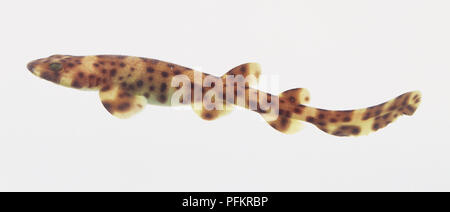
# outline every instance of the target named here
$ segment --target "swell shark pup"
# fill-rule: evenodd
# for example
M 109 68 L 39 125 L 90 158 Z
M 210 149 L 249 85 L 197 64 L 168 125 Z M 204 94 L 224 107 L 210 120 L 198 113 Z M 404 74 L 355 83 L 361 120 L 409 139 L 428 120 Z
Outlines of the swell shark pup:
M 191 104 L 196 113 L 204 120 L 213 120 L 228 113 L 233 105 L 238 105 L 258 113 L 275 129 L 286 134 L 294 133 L 300 130 L 302 121 L 309 122 L 324 132 L 337 136 L 352 136 L 365 135 L 385 127 L 402 115 L 413 115 L 421 101 L 421 95 L 419 91 L 408 92 L 381 104 L 366 108 L 351 110 L 328 110 L 307 106 L 310 100 L 310 96 L 308 90 L 304 88 L 296 88 L 285 91 L 276 96 L 253 88 L 260 74 L 260 66 L 255 63 L 247 63 L 236 67 L 219 77 L 214 76 L 171 63 L 153 59 L 129 56 L 113 55 L 79 56 L 59 55 L 52 56 L 32 61 L 27 65 L 28 70 L 39 77 L 61 85 L 73 88 L 87 90 L 98 90 L 101 101 L 106 110 L 113 115 L 120 118 L 128 118 L 140 111 L 148 104 L 171 106 Z

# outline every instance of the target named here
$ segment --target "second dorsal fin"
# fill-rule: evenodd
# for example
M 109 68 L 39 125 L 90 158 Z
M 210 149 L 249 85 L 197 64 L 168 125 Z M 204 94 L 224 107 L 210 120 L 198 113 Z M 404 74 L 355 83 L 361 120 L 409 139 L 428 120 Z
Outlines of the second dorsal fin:
M 298 120 L 291 118 L 293 112 L 284 110 L 279 108 L 278 116 L 274 121 L 274 117 L 267 116 L 263 115 L 263 116 L 270 126 L 279 131 L 286 134 L 291 134 L 295 133 L 299 131 L 303 128 L 303 124 Z M 296 89 L 291 89 L 283 92 L 279 94 L 280 105 L 289 104 L 297 105 L 301 104 L 305 104 L 309 103 L 310 99 L 310 95 L 308 90 L 304 88 L 294 88 Z
M 279 95 L 280 100 L 282 100 L 286 102 L 294 105 L 303 104 L 308 104 L 310 101 L 310 95 L 309 91 L 305 88 L 296 88 L 288 90 L 287 90 L 283 92 Z
M 236 77 L 237 76 L 241 76 L 246 79 L 249 75 L 251 77 L 247 83 L 246 81 L 246 86 L 253 86 L 257 84 L 261 73 L 261 68 L 259 64 L 257 63 L 246 63 L 241 65 L 240 65 L 232 69 L 223 75 L 222 78 L 224 79 L 228 76 Z

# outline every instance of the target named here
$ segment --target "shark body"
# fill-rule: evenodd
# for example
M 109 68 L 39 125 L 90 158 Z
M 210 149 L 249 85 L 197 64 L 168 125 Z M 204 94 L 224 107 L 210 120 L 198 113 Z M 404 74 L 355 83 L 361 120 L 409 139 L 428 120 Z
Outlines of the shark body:
M 171 106 L 182 105 L 191 105 L 195 112 L 204 120 L 213 120 L 228 113 L 234 105 L 244 107 L 260 114 L 274 129 L 287 134 L 298 132 L 301 128 L 301 122 L 309 122 L 324 132 L 337 136 L 355 136 L 364 135 L 378 130 L 388 125 L 402 115 L 411 115 L 415 112 L 421 101 L 421 95 L 419 91 L 408 92 L 388 101 L 371 107 L 352 110 L 328 110 L 307 106 L 310 100 L 310 95 L 308 90 L 304 88 L 297 88 L 284 91 L 278 95 L 274 95 L 252 88 L 260 74 L 260 66 L 255 63 L 246 63 L 232 69 L 222 76 L 214 76 L 168 62 L 152 59 L 139 57 L 114 55 L 78 56 L 62 55 L 55 55 L 32 61 L 27 65 L 28 70 L 39 77 L 64 86 L 78 89 L 99 91 L 101 102 L 108 112 L 119 118 L 128 118 L 140 111 L 148 104 Z

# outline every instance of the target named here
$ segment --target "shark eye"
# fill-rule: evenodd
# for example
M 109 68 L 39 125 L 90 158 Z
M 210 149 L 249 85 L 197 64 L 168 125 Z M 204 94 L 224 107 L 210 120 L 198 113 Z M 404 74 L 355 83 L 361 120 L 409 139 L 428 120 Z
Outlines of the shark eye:
M 49 67 L 51 70 L 56 72 L 61 70 L 62 68 L 62 64 L 60 63 L 51 63 L 49 66 Z

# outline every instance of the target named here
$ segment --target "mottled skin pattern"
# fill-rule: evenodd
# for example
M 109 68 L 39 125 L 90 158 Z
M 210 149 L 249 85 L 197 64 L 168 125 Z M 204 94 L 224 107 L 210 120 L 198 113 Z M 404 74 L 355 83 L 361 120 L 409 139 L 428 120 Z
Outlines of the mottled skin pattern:
M 191 83 L 189 88 L 191 92 L 199 88 L 203 93 L 199 96 L 187 96 L 188 101 L 181 102 L 180 96 L 180 104 L 191 104 L 199 116 L 206 120 L 213 120 L 225 114 L 230 109 L 229 105 L 237 104 L 261 114 L 274 129 L 284 133 L 294 133 L 301 129 L 299 121 L 305 121 L 313 124 L 326 133 L 338 136 L 353 136 L 364 135 L 382 128 L 393 122 L 399 115 L 413 115 L 421 101 L 421 94 L 417 91 L 406 93 L 384 103 L 372 107 L 355 110 L 332 111 L 306 106 L 310 99 L 309 92 L 303 88 L 292 89 L 284 92 L 277 96 L 251 88 L 252 83 L 238 84 L 225 82 L 225 76 L 251 76 L 257 79 L 260 73 L 260 66 L 254 63 L 243 64 L 231 70 L 221 77 L 216 77 L 174 64 L 153 59 L 128 56 L 110 55 L 84 56 L 54 55 L 47 58 L 38 59 L 29 63 L 27 67 L 33 74 L 49 81 L 65 86 L 79 89 L 92 90 L 99 90 L 101 101 L 105 108 L 113 115 L 120 118 L 127 118 L 142 110 L 147 103 L 154 104 L 172 106 L 171 98 L 175 91 L 187 87 L 177 86 L 171 86 L 174 76 L 185 75 L 193 83 L 196 75 L 203 79 L 210 77 L 215 80 L 221 80 L 223 84 L 216 93 L 224 102 L 225 110 L 207 110 L 202 103 L 199 108 L 194 106 L 202 102 L 203 97 L 214 87 L 214 83 L 210 86 L 199 84 Z M 258 99 L 266 97 L 268 103 L 275 105 L 278 110 L 267 109 Z M 248 97 L 254 94 L 259 94 L 257 102 Z M 237 99 L 242 97 L 244 100 L 243 104 L 239 104 Z M 229 96 L 229 89 L 234 95 Z

